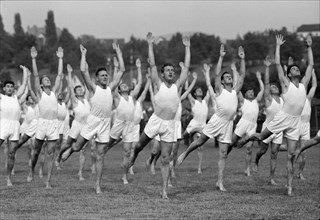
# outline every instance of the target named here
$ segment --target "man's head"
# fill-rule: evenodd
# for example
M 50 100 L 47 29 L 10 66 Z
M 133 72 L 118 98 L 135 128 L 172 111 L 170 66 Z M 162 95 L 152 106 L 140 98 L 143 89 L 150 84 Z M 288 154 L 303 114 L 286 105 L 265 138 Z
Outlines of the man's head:
M 228 73 L 229 72 L 224 72 L 221 76 L 221 83 L 224 85 L 233 85 L 233 78 L 232 74 Z
M 203 91 L 201 87 L 196 87 L 194 91 L 194 95 L 197 99 L 199 97 L 202 98 L 203 96 Z
M 29 105 L 33 105 L 34 104 L 34 100 L 33 100 L 31 95 L 28 95 L 26 98 L 26 104 Z
M 58 101 L 63 101 L 64 97 L 64 94 L 63 93 L 59 93 L 57 99 L 58 97 Z
M 255 96 L 254 91 L 252 87 L 247 87 L 245 90 L 245 98 L 251 100 L 253 100 Z
M 74 92 L 76 97 L 83 97 L 85 93 L 85 92 L 82 86 L 80 85 L 78 85 L 74 87 Z
M 270 91 L 271 95 L 279 95 L 280 93 L 279 85 L 277 83 L 273 82 L 271 83 L 270 84 Z
M 15 85 L 13 81 L 5 81 L 4 84 L 3 90 L 5 94 L 6 95 L 10 96 L 14 94 L 14 87 Z
M 51 82 L 50 78 L 46 75 L 43 75 L 40 79 L 40 86 L 43 87 L 50 87 L 51 86 Z
M 175 78 L 174 66 L 170 63 L 165 63 L 161 68 L 161 74 L 164 80 L 170 83 L 174 83 L 173 82 Z
M 118 88 L 119 92 L 119 93 L 124 94 L 125 93 L 129 93 L 129 86 L 128 88 L 127 84 L 123 83 L 121 83 Z
M 300 77 L 301 75 L 300 69 L 299 66 L 298 66 L 294 64 L 290 65 L 289 65 L 287 69 L 287 75 L 289 78 L 290 80 L 293 77 Z
M 96 80 L 97 82 L 104 86 L 107 86 L 109 82 L 109 75 L 106 68 L 104 67 L 99 67 L 101 68 L 97 69 L 96 74 L 95 72 Z

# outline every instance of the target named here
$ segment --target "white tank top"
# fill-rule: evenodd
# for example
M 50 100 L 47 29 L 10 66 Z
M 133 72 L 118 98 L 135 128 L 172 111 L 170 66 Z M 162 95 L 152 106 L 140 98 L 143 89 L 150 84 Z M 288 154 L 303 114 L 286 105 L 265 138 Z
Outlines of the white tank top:
M 202 100 L 202 102 L 195 100 L 195 102 L 192 108 L 193 118 L 196 121 L 202 123 L 206 123 L 206 122 L 208 115 L 208 106 L 205 100 Z
M 96 86 L 96 90 L 94 94 L 91 99 L 91 108 L 90 113 L 94 116 L 101 118 L 110 118 L 111 116 L 112 107 L 113 99 L 110 87 L 108 85 L 106 89 L 101 88 L 100 86 Z
M 174 120 L 179 121 L 181 121 L 182 110 L 182 106 L 180 101 L 178 107 Z
M 58 110 L 57 117 L 59 121 L 64 121 L 67 115 L 67 109 L 65 103 L 59 104 L 58 102 Z
M 33 106 L 35 107 L 27 106 L 27 110 L 24 118 L 24 122 L 28 124 L 30 124 L 33 120 L 37 120 L 39 116 L 39 112 L 38 105 Z
M 134 120 L 133 118 L 134 125 L 136 125 L 140 124 L 140 122 L 143 116 L 143 112 L 141 104 L 139 101 L 136 101 L 135 105 L 134 114 Z
M 266 118 L 265 122 L 268 123 L 273 120 L 274 116 L 282 109 L 283 105 L 283 100 L 280 96 L 280 103 L 278 103 L 273 97 L 270 105 L 270 106 L 266 108 Z
M 310 122 L 311 114 L 311 105 L 309 99 L 307 98 L 305 102 L 305 104 L 303 110 L 301 114 L 301 121 L 306 123 L 309 122 Z
M 21 113 L 21 110 L 20 105 L 18 99 L 16 95 L 10 96 L 0 94 L 1 95 L 0 106 L 0 110 L 1 114 L 0 115 L 0 119 L 4 119 L 11 120 L 19 121 Z
M 127 121 L 133 121 L 134 115 L 134 108 L 135 108 L 133 100 L 131 96 L 128 96 L 128 100 L 127 101 L 124 97 L 120 96 L 120 101 L 118 106 L 116 109 L 116 118 L 120 120 Z
M 178 89 L 176 85 L 177 84 L 172 84 L 170 88 L 169 88 L 162 82 L 158 91 L 154 98 L 155 100 L 155 109 L 154 113 L 160 118 L 164 120 L 173 120 L 175 117 L 178 107 L 180 100 L 178 94 Z
M 88 115 L 90 114 L 90 106 L 89 102 L 85 99 L 84 98 L 83 102 L 79 100 L 78 101 L 78 105 L 73 109 L 74 113 L 74 120 L 78 122 L 83 124 L 86 123 Z
M 259 106 L 257 100 L 255 99 L 251 101 L 244 99 L 244 100 L 243 104 L 241 108 L 242 114 L 242 119 L 243 119 L 256 123 L 258 117 L 259 111 Z
M 56 100 L 56 95 L 51 90 L 50 95 L 47 95 L 43 90 L 42 93 L 41 98 L 38 104 L 39 110 L 39 118 L 47 119 L 48 120 L 52 120 L 57 119 L 58 105 L 57 98 Z
M 288 91 L 284 94 L 282 95 L 284 103 L 283 106 L 282 111 L 290 115 L 296 116 L 300 116 L 302 112 L 303 108 L 305 104 L 306 98 L 306 91 L 304 85 L 300 83 L 298 89 L 291 81 L 288 88 Z
M 238 103 L 237 94 L 235 90 L 233 90 L 230 92 L 223 88 L 221 93 L 220 95 L 216 97 L 216 103 L 217 109 L 215 113 L 217 116 L 226 120 L 233 120 L 234 117 L 237 111 L 237 107 Z

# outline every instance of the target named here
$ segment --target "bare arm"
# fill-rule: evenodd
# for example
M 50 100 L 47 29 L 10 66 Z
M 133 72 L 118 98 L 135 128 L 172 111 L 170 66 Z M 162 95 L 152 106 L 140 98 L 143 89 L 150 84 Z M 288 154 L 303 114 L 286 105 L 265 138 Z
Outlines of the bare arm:
M 142 85 L 142 78 L 141 67 L 141 63 L 140 59 L 137 59 L 136 62 L 137 70 L 138 74 L 138 78 L 137 83 L 134 88 L 135 89 L 131 91 L 130 94 L 132 97 L 136 97 L 139 93 Z
M 146 83 L 143 91 L 138 99 L 139 102 L 141 103 L 145 100 L 146 96 L 147 93 L 151 85 L 151 80 L 149 75 L 147 75 L 147 81 Z
M 35 86 L 35 90 L 37 91 L 35 91 L 38 96 L 41 96 L 41 93 L 42 89 L 41 88 L 39 76 L 36 62 L 37 52 L 36 48 L 34 47 L 32 47 L 30 51 L 31 56 L 32 60 L 32 68 L 35 79 L 34 78 Z
M 233 73 L 233 88 L 235 88 L 238 82 L 240 75 L 238 71 L 237 70 L 235 63 L 232 63 L 231 65 L 231 69 Z
M 195 72 L 193 72 L 192 77 L 193 75 L 193 80 L 189 87 L 187 89 L 182 95 L 180 98 L 180 101 L 183 101 L 186 97 L 187 99 L 187 97 L 190 93 L 195 85 L 197 80 L 197 73 Z
M 30 75 L 30 71 L 27 67 L 20 65 L 20 67 L 23 71 L 23 78 L 22 85 L 21 85 L 16 93 L 17 98 L 19 99 L 24 93 L 27 87 L 27 81 Z
M 307 43 L 308 51 L 308 66 L 305 73 L 305 76 L 302 78 L 301 83 L 304 84 L 304 85 L 306 89 L 310 81 L 314 64 L 313 54 L 312 49 L 312 39 L 310 35 L 308 35 L 306 42 Z
M 276 38 L 276 44 L 275 61 L 276 67 L 278 74 L 279 81 L 282 89 L 282 92 L 286 92 L 286 89 L 289 84 L 289 82 L 288 80 L 285 76 L 283 70 L 281 66 L 280 59 L 280 46 L 285 43 L 285 40 L 283 40 L 283 36 L 281 35 L 277 35 Z
M 269 106 L 270 103 L 272 98 L 271 95 L 270 91 L 269 74 L 269 68 L 271 64 L 270 57 L 269 59 L 268 55 L 264 61 L 265 69 L 264 81 L 265 85 L 264 96 L 266 104 L 266 106 Z
M 69 90 L 71 102 L 72 103 L 72 107 L 75 108 L 77 106 L 78 102 L 78 100 L 75 95 L 74 91 L 74 87 L 72 77 L 71 73 L 72 74 L 73 69 L 70 64 L 67 65 L 68 77 L 68 82 L 67 80 L 68 84 Z
M 312 75 L 312 86 L 310 90 L 309 91 L 308 95 L 307 95 L 309 100 L 311 100 L 314 96 L 316 91 L 317 85 L 317 80 L 316 75 L 314 70 L 313 68 Z
M 187 78 L 190 65 L 191 56 L 190 47 L 190 38 L 188 36 L 184 36 L 183 39 L 183 43 L 185 47 L 185 53 L 184 68 L 182 68 L 179 79 L 177 80 L 176 84 L 179 89 L 182 85 L 183 85 Z
M 147 35 L 148 49 L 148 60 L 151 70 L 151 78 L 152 84 L 156 84 L 159 89 L 160 85 L 160 79 L 158 75 L 158 72 L 157 68 L 155 64 L 155 60 L 153 48 L 153 44 L 155 40 L 155 39 L 151 32 L 150 31 Z
M 258 102 L 262 99 L 264 92 L 264 85 L 261 78 L 261 74 L 258 70 L 256 73 L 257 80 L 258 79 L 260 90 L 256 97 L 256 99 Z
M 18 97 L 18 101 L 21 106 L 26 100 L 26 98 L 28 94 L 28 89 L 29 88 L 25 87 L 25 91 L 24 92 L 20 97 L 19 99 Z
M 222 72 L 221 73 L 223 59 L 226 53 L 225 49 L 223 44 L 221 44 L 220 49 L 220 55 L 215 71 L 215 90 L 217 94 L 220 94 L 222 90 L 221 82 L 221 78 Z
M 210 71 L 210 66 L 206 64 L 203 65 L 204 70 L 203 71 L 205 78 L 206 84 L 208 91 L 204 99 L 208 104 L 208 102 L 210 97 L 215 98 L 215 96 L 216 96 L 210 81 L 210 75 L 209 77 Z
M 56 54 L 59 59 L 58 70 L 58 74 L 55 81 L 55 84 L 52 90 L 54 93 L 58 93 L 60 87 L 62 83 L 63 69 L 63 59 L 64 53 L 62 48 L 60 47 L 59 47 L 56 53 Z
M 31 80 L 29 76 L 28 81 L 28 90 L 30 94 L 31 97 L 35 103 L 38 103 L 39 102 L 38 98 L 33 91 L 31 85 Z
M 113 91 L 117 88 L 122 78 L 123 74 L 125 70 L 124 63 L 121 50 L 118 44 L 114 43 L 113 44 L 113 49 L 116 51 L 119 64 L 119 69 L 117 73 L 113 79 L 113 80 L 110 84 L 110 89 Z
M 245 62 L 245 54 L 244 49 L 241 45 L 238 50 L 238 56 L 239 56 L 241 60 L 240 61 L 240 74 L 239 79 L 236 85 L 235 89 L 238 94 L 242 88 L 245 76 L 246 71 Z
M 153 108 L 154 109 L 155 108 L 155 104 L 154 93 L 152 86 L 152 83 L 150 83 L 149 89 L 150 97 Z
M 86 57 L 87 49 L 82 45 L 80 45 L 81 56 L 80 67 L 81 73 L 84 79 L 85 84 L 89 91 L 90 92 L 94 93 L 96 89 L 96 85 L 92 82 L 89 72 L 89 68 L 86 62 Z

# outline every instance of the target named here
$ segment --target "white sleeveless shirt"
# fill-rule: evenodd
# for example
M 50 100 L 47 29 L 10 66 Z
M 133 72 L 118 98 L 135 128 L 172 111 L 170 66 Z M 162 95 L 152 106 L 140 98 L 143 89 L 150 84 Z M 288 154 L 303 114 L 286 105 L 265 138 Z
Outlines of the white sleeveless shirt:
M 67 115 L 67 108 L 64 102 L 63 104 L 62 102 L 61 106 L 58 102 L 58 110 L 57 117 L 59 121 L 64 121 Z
M 206 122 L 208 115 L 208 106 L 205 100 L 202 100 L 202 102 L 195 100 L 195 102 L 192 108 L 193 118 L 196 121 L 202 123 L 206 123 Z
M 251 101 L 244 99 L 243 105 L 242 105 L 241 109 L 242 113 L 242 117 L 240 118 L 256 123 L 257 121 L 257 120 L 259 112 L 259 106 L 257 100 L 255 99 Z
M 311 114 L 311 104 L 308 98 L 307 98 L 305 102 L 305 104 L 303 110 L 301 114 L 301 121 L 306 123 L 310 122 Z
M 0 118 L 1 120 L 4 119 L 10 120 L 19 121 L 21 113 L 21 110 L 20 105 L 18 99 L 16 95 L 10 96 L 0 94 L 1 95 L 0 104 Z
M 43 90 L 42 93 L 41 98 L 38 104 L 39 110 L 39 118 L 42 118 L 48 120 L 52 120 L 57 119 L 58 108 L 58 104 L 55 93 L 51 91 L 50 90 L 50 95 L 47 95 Z
M 180 100 L 178 94 L 178 89 L 176 85 L 177 84 L 172 84 L 170 88 L 168 88 L 164 82 L 162 82 L 158 91 L 154 98 L 155 100 L 155 112 L 154 110 L 155 115 L 164 120 L 174 120 L 178 107 Z
M 73 109 L 74 113 L 74 120 L 78 122 L 83 124 L 86 123 L 88 115 L 90 114 L 90 106 L 89 102 L 85 99 L 84 98 L 83 102 L 79 100 L 78 101 L 78 105 Z
M 288 88 L 288 91 L 284 94 L 282 95 L 284 103 L 283 106 L 282 110 L 286 113 L 293 116 L 300 116 L 302 112 L 303 108 L 305 104 L 306 98 L 306 91 L 304 85 L 300 83 L 298 89 L 291 81 Z
M 266 118 L 265 122 L 267 123 L 271 122 L 276 114 L 282 109 L 283 105 L 283 100 L 280 96 L 280 103 L 278 103 L 273 97 L 270 105 L 270 107 L 269 105 L 266 109 Z
M 26 113 L 24 119 L 24 123 L 29 124 L 34 120 L 37 120 L 39 116 L 39 112 L 38 105 L 33 106 L 35 107 L 27 106 L 27 108 Z
M 133 118 L 134 125 L 136 125 L 140 124 L 140 122 L 143 116 L 143 112 L 141 103 L 137 100 L 135 104 L 134 115 L 134 120 Z
M 90 113 L 94 116 L 98 117 L 99 118 L 110 118 L 111 116 L 112 107 L 113 99 L 110 87 L 108 85 L 106 89 L 101 88 L 100 86 L 96 86 L 96 90 L 93 96 L 90 101 L 91 103 L 91 108 Z
M 123 121 L 133 121 L 134 116 L 134 112 L 135 106 L 133 100 L 131 96 L 128 96 L 128 100 L 127 101 L 124 97 L 120 96 L 120 101 L 118 106 L 116 109 L 116 118 Z
M 215 113 L 217 116 L 223 119 L 228 120 L 233 120 L 234 117 L 237 111 L 237 107 L 238 103 L 237 94 L 235 90 L 233 90 L 230 92 L 223 88 L 220 95 L 216 97 L 216 103 L 217 109 Z

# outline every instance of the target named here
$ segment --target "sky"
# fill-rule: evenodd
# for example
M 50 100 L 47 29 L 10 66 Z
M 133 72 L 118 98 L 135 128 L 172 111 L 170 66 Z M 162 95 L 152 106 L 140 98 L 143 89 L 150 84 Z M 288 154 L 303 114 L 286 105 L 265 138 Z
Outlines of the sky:
M 285 26 L 290 31 L 295 31 L 301 24 L 315 24 L 320 23 L 320 1 L 303 0 L 287 1 L 277 1 L 273 0 L 265 1 L 243 1 L 241 0 L 229 1 L 129 1 L 10 1 L 4 1 L 0 0 L 0 10 L 5 29 L 8 33 L 13 33 L 14 13 L 20 13 L 23 28 L 27 31 L 27 26 L 31 26 L 36 25 L 44 28 L 48 10 L 54 11 L 54 17 L 56 26 L 60 28 L 66 28 L 76 37 L 85 34 L 93 35 L 97 38 L 123 38 L 128 39 L 132 35 L 139 38 L 145 38 L 146 34 L 151 31 L 156 36 L 171 34 L 178 32 L 202 32 L 208 34 L 212 34 L 219 36 L 223 39 L 234 39 L 238 34 L 241 36 L 249 31 L 263 31 L 267 29 L 279 29 Z

